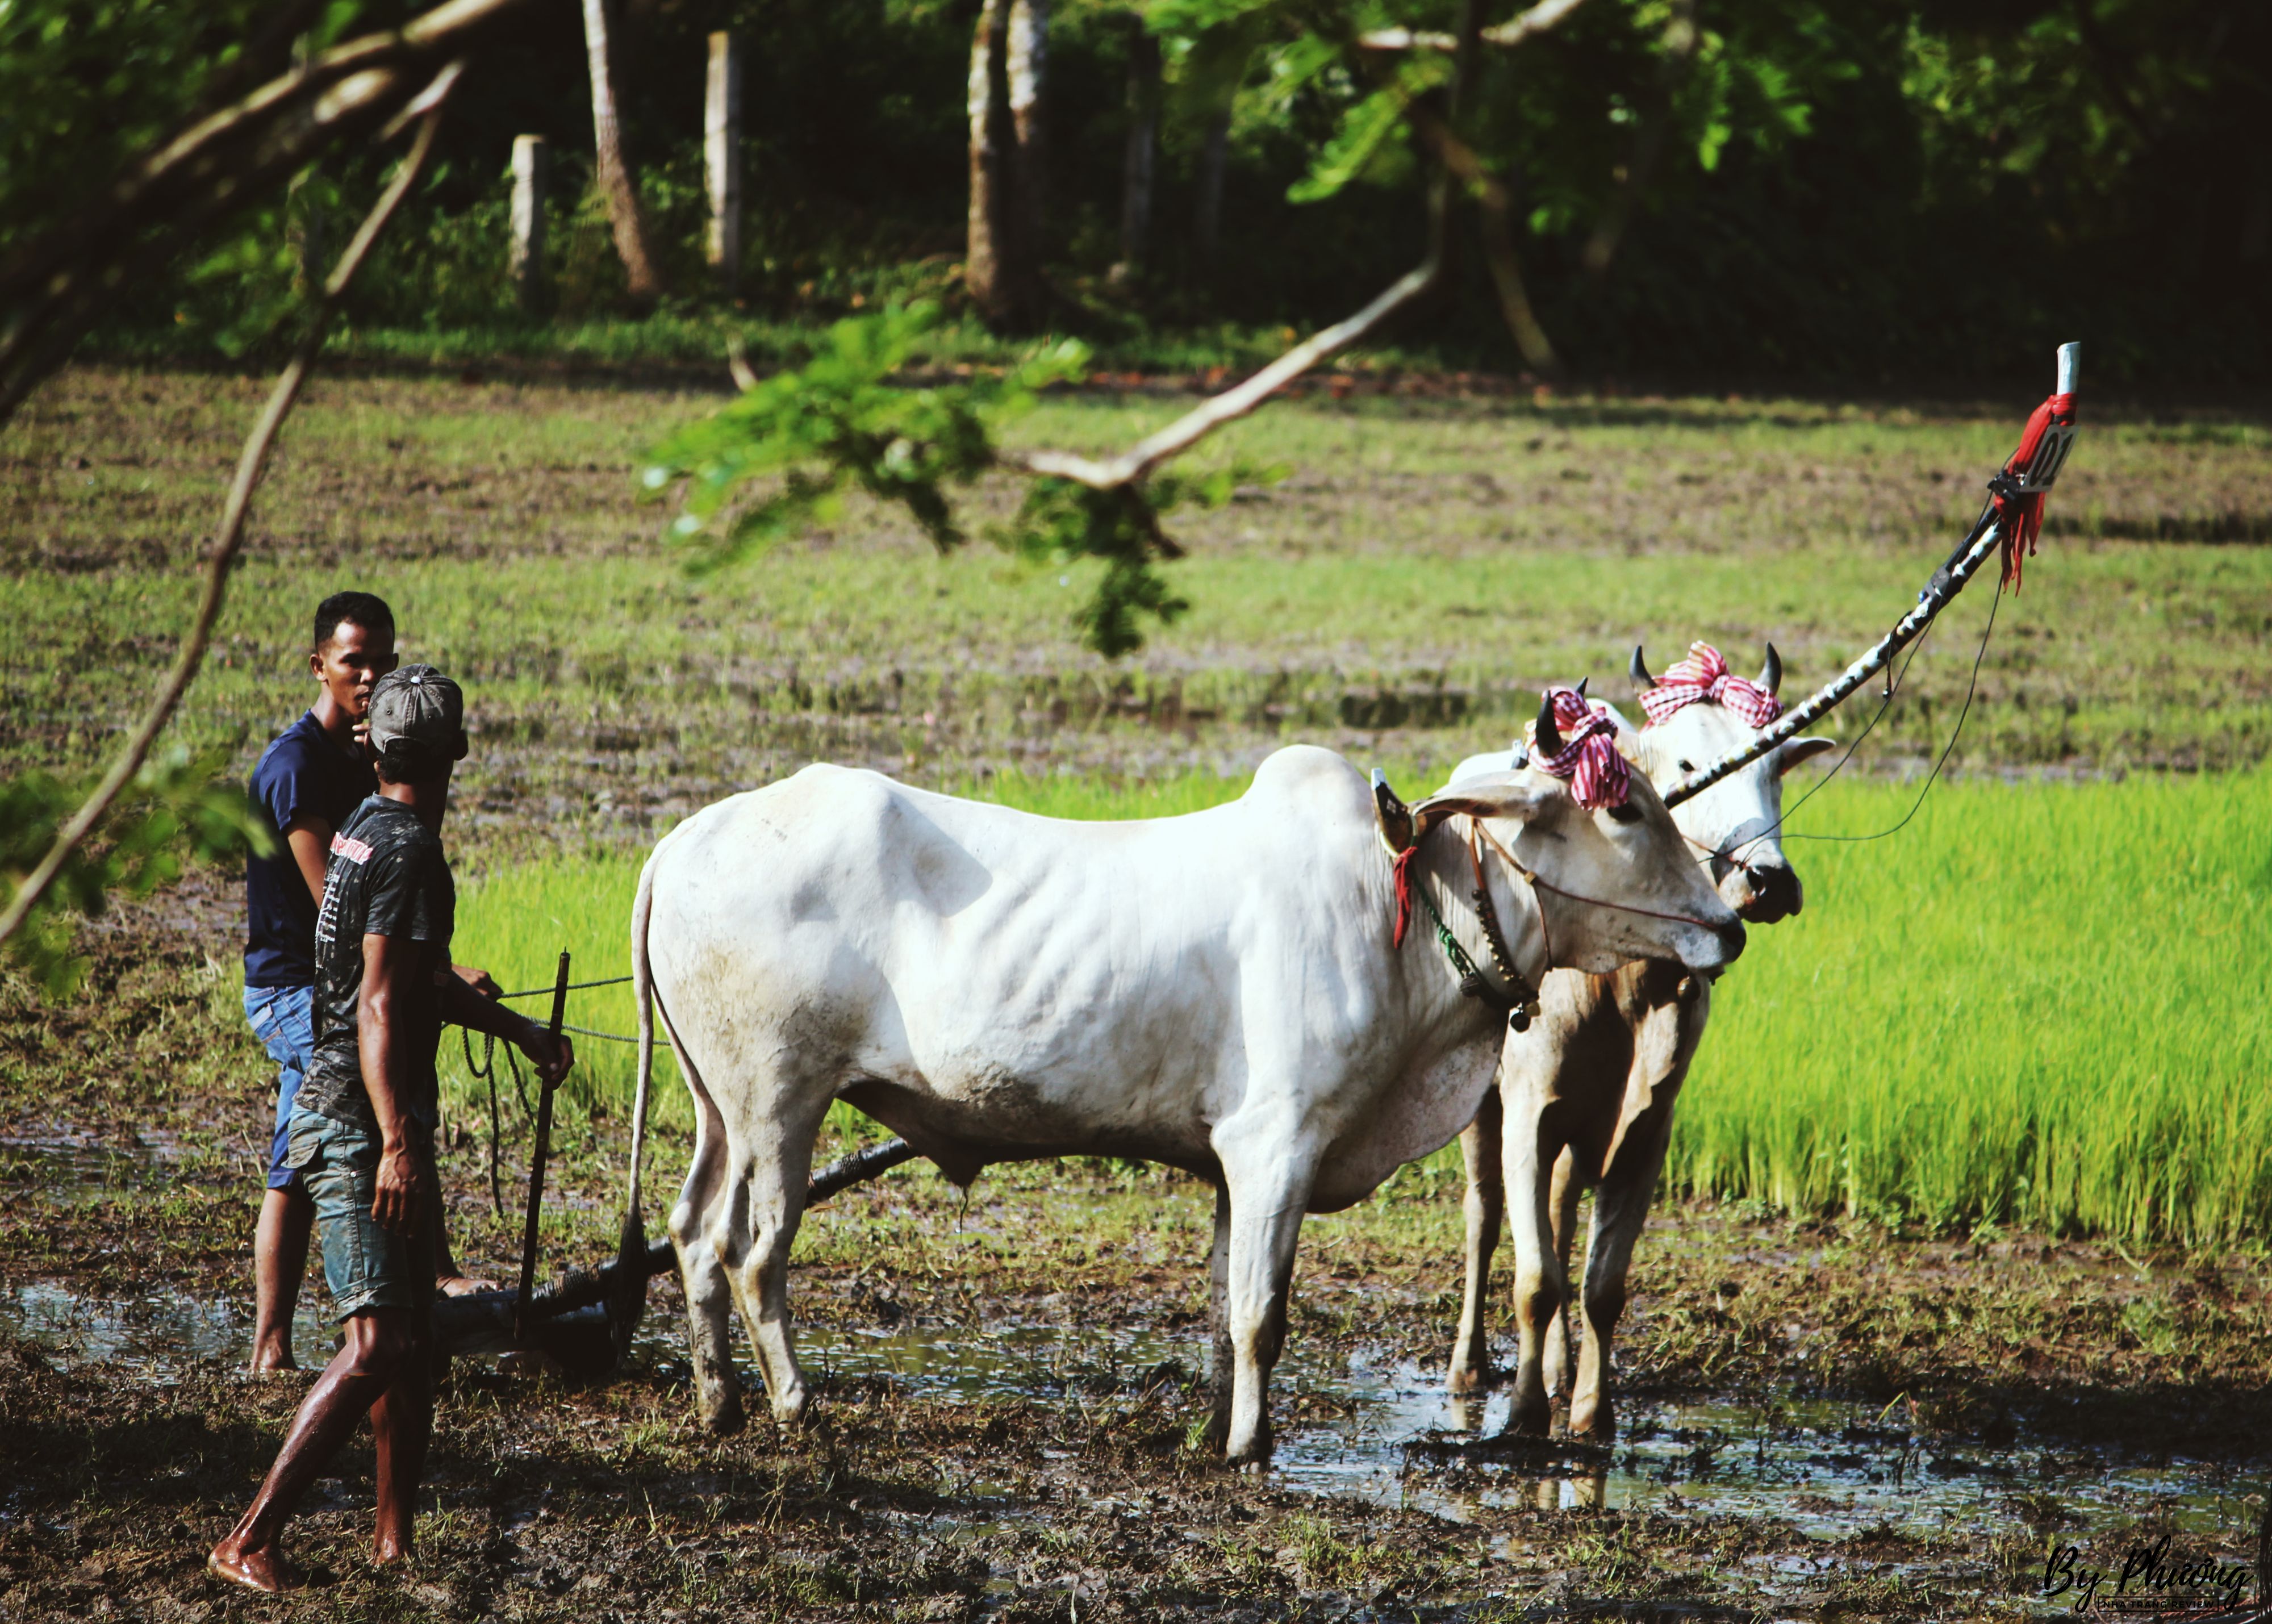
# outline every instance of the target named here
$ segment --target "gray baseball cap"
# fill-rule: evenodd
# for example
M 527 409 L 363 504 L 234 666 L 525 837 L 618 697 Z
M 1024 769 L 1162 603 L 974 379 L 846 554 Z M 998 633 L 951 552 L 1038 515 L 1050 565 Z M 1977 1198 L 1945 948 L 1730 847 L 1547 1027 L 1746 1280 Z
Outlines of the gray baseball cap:
M 437 768 L 457 758 L 463 729 L 463 694 L 456 682 L 430 665 L 410 663 L 380 677 L 372 690 L 368 715 L 370 746 L 381 758 Z

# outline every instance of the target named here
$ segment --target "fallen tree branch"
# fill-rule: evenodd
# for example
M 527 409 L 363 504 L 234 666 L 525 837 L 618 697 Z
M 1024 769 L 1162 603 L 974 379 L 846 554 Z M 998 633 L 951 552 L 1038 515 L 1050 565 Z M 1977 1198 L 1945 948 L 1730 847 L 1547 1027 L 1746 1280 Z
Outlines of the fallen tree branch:
M 1441 240 L 1431 244 L 1427 258 L 1353 316 L 1316 333 L 1242 383 L 1217 395 L 1117 457 L 1102 461 L 1066 453 L 1044 450 L 1002 453 L 1002 462 L 1035 475 L 1064 478 L 1099 490 L 1117 489 L 1140 480 L 1162 462 L 1183 453 L 1211 433 L 1257 409 L 1270 395 L 1316 364 L 1362 341 L 1431 289 L 1441 258 Z
M 1504 23 L 1481 30 L 1477 37 L 1482 43 L 1502 48 L 1514 47 L 1556 27 L 1583 4 L 1585 0 L 1545 0 Z M 1356 43 L 1363 49 L 1383 52 L 1423 49 L 1449 53 L 1457 50 L 1460 40 L 1453 34 L 1395 27 L 1367 31 L 1356 36 Z
M 242 543 L 250 498 L 282 424 L 297 399 L 328 326 L 350 283 L 427 161 L 444 104 L 463 66 L 453 63 L 444 70 L 406 111 L 422 115 L 418 136 L 392 181 L 370 211 L 325 282 L 295 352 L 280 377 L 243 449 L 208 559 L 198 609 L 181 643 L 174 665 L 120 755 L 78 811 L 62 825 L 49 852 L 20 884 L 0 920 L 0 944 L 12 937 L 42 900 L 71 853 L 98 827 L 123 788 L 134 778 L 199 670 L 226 595 L 228 573 Z

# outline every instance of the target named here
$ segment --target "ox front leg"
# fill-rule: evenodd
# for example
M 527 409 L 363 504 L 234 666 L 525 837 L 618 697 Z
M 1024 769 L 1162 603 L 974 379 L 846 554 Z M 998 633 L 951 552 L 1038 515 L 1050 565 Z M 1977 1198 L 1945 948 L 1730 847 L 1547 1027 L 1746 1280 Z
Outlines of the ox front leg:
M 1626 1282 L 1633 1249 L 1643 1229 L 1669 1140 L 1671 1113 L 1668 1105 L 1652 1111 L 1634 1124 L 1596 1191 L 1582 1294 L 1585 1325 L 1571 1402 L 1569 1430 L 1572 1436 L 1605 1441 L 1615 1437 L 1614 1411 L 1609 1386 L 1611 1341 L 1626 1300 Z
M 1209 1263 L 1210 1283 L 1209 1318 L 1211 1414 L 1207 1434 L 1208 1441 L 1216 1448 L 1226 1447 L 1229 1434 L 1235 1388 L 1236 1358 L 1230 1325 L 1229 1294 L 1231 1226 L 1231 1205 L 1227 1182 L 1216 1186 L 1213 1231 Z
M 1570 1269 L 1583 1182 L 1577 1176 L 1575 1149 L 1566 1145 L 1555 1161 L 1551 1187 L 1554 1253 L 1565 1286 L 1572 1278 Z M 1566 1289 L 1563 1301 L 1547 1329 L 1543 1345 L 1544 1378 L 1550 1400 L 1566 1398 L 1571 1389 L 1573 1352 L 1571 1293 Z
M 1465 1261 L 1461 1313 L 1449 1367 L 1449 1388 L 1456 1396 L 1481 1391 L 1490 1383 L 1491 1366 L 1486 1327 L 1489 1276 L 1504 1217 L 1506 1196 L 1502 1166 L 1503 1104 L 1496 1084 L 1486 1092 L 1477 1115 L 1460 1137 L 1466 1175 L 1465 1213 Z
M 1553 1239 L 1551 1171 L 1562 1145 L 1550 1135 L 1544 1114 L 1509 1111 L 1505 1132 L 1505 1161 L 1515 1258 L 1514 1282 L 1518 1359 L 1509 1425 L 1513 1433 L 1544 1436 L 1551 1431 L 1551 1410 L 1544 1379 L 1543 1345 L 1546 1331 L 1566 1298 L 1564 1271 Z
M 1225 1179 L 1230 1213 L 1226 1295 L 1233 1374 L 1233 1389 L 1225 1446 L 1226 1459 L 1233 1465 L 1258 1469 L 1267 1464 L 1272 1447 L 1267 1392 L 1269 1377 L 1284 1343 L 1292 1269 L 1312 1173 L 1306 1158 L 1296 1158 L 1285 1137 L 1261 1148 L 1266 1153 L 1242 1163 L 1225 1157 Z

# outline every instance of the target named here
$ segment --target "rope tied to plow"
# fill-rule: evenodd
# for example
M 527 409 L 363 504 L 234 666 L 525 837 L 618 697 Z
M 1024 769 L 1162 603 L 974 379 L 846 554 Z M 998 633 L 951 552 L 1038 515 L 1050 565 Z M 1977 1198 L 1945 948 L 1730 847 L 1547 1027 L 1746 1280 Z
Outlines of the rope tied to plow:
M 2045 493 L 2064 459 L 2071 434 L 2055 437 L 2050 448 L 2044 444 L 2053 430 L 2071 430 L 2074 422 L 2074 393 L 2071 391 L 2052 394 L 2034 410 L 2027 423 L 2019 445 L 1992 487 L 2001 534 L 2002 581 L 2017 592 L 2022 585 L 2024 557 L 2034 557 L 2044 515 Z M 2037 468 L 2038 457 L 2045 458 L 2046 467 Z
M 1562 747 L 1551 756 L 1539 754 L 1535 721 L 1525 729 L 1530 766 L 1570 783 L 1575 800 L 1587 810 L 1598 811 L 1626 804 L 1630 790 L 1629 767 L 1616 744 L 1618 727 L 1607 704 L 1590 700 L 1575 688 L 1558 685 L 1546 690 Z
M 1776 696 L 1751 679 L 1731 672 L 1722 653 L 1707 642 L 1693 642 L 1688 655 L 1667 670 L 1640 698 L 1650 725 L 1663 724 L 1685 706 L 1707 700 L 1719 703 L 1754 729 L 1764 728 L 1782 715 L 1783 707 Z

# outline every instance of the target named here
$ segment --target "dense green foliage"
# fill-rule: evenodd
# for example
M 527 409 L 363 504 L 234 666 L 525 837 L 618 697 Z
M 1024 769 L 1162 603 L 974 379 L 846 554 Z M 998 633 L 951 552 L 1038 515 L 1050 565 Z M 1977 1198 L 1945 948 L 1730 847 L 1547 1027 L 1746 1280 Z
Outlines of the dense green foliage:
M 78 988 L 88 962 L 76 943 L 73 917 L 100 916 L 112 896 L 143 897 L 180 877 L 184 855 L 214 861 L 238 858 L 249 849 L 265 852 L 273 844 L 265 822 L 238 787 L 214 782 L 221 763 L 215 758 L 193 759 L 179 747 L 147 763 L 85 842 L 67 857 L 46 894 L 4 948 L 10 961 L 49 994 L 63 995 Z M 81 805 L 91 785 L 39 770 L 0 779 L 0 901 L 12 898 L 20 881 L 45 858 L 59 828 Z
M 1516 196 L 1524 269 L 1545 326 L 1581 371 L 1973 379 L 2067 336 L 2091 341 L 2093 377 L 2167 381 L 2249 378 L 2266 363 L 2272 175 L 2256 137 L 2272 107 L 2272 14 L 2246 0 L 1699 0 L 1685 43 L 1670 0 L 1589 0 L 1559 29 L 1511 50 L 1486 50 L 1466 131 Z M 1343 314 L 1417 257 L 1424 185 L 1400 105 L 1437 93 L 1443 58 L 1421 51 L 1368 79 L 1327 43 L 1364 26 L 1451 27 L 1454 0 L 1292 6 L 1274 0 L 1159 0 L 1144 9 L 1166 44 L 1170 94 L 1151 264 L 1132 286 L 1105 281 L 1117 255 L 1130 9 L 1076 0 L 1053 11 L 1046 237 L 1057 326 L 1106 350 L 1140 333 L 1307 324 Z M 675 290 L 666 325 L 711 300 L 700 261 L 699 88 L 704 34 L 730 26 L 747 39 L 747 266 L 732 311 L 810 326 L 891 297 L 960 299 L 970 4 L 938 0 L 631 0 L 617 31 L 625 123 Z M 280 56 L 279 18 L 325 40 L 408 16 L 407 0 L 176 7 L 133 0 L 14 0 L 0 11 L 0 81 L 12 114 L 0 143 L 0 253 L 85 198 L 123 156 Z M 441 161 L 366 280 L 356 318 L 364 331 L 481 327 L 517 349 L 550 326 L 514 311 L 505 286 L 504 169 L 514 134 L 544 133 L 555 145 L 556 312 L 576 322 L 610 309 L 620 279 L 588 181 L 590 131 L 580 34 L 572 11 L 547 8 L 496 41 L 452 115 Z M 298 266 L 291 243 L 317 218 L 338 238 L 380 182 L 378 158 L 331 161 L 130 300 L 103 342 L 196 352 L 252 343 L 286 306 Z M 1513 364 L 1466 222 L 1451 296 L 1397 336 L 1444 355 Z M 1211 271 L 1191 259 L 1194 175 L 1210 116 L 1231 111 L 1222 249 Z M 1631 224 L 1604 273 L 1584 265 L 1648 128 L 1661 137 Z

